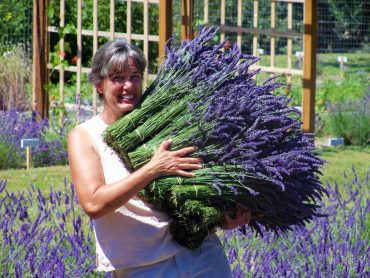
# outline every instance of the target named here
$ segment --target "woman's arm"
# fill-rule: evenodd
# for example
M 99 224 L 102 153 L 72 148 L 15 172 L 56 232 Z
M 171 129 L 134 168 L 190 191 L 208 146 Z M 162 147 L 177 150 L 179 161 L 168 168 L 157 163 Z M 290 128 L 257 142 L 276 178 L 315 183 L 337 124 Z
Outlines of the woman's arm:
M 68 137 L 68 150 L 69 162 L 73 184 L 80 203 L 82 207 L 89 216 L 94 219 L 98 218 L 117 209 L 128 201 L 152 181 L 156 178 L 166 175 L 177 175 L 187 177 L 193 177 L 195 173 L 187 172 L 187 170 L 194 170 L 202 167 L 198 158 L 185 157 L 196 150 L 193 146 L 176 151 L 169 151 L 172 140 L 165 140 L 158 149 L 149 163 L 125 178 L 114 183 L 106 184 L 104 177 L 102 166 L 99 159 L 98 152 L 91 138 L 83 128 L 78 127 L 71 131 Z

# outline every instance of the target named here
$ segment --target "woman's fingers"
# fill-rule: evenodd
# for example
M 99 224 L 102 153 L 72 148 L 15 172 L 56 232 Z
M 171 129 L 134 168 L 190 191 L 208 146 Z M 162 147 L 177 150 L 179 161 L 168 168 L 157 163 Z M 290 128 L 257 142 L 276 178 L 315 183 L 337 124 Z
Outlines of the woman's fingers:
M 167 151 L 170 150 L 170 147 L 172 143 L 172 139 L 166 139 L 168 140 L 164 140 L 161 144 L 160 148 Z
M 182 157 L 187 155 L 188 154 L 195 152 L 197 149 L 198 148 L 193 146 L 191 147 L 186 147 L 176 151 L 173 151 L 174 155 L 179 156 L 177 157 Z
M 195 170 L 203 168 L 201 167 L 203 166 L 199 164 L 181 163 L 183 164 L 178 164 L 177 167 L 178 169 L 189 170 Z
M 170 150 L 172 142 L 171 138 L 167 140 L 163 141 L 160 146 L 154 154 L 150 162 L 150 166 L 159 176 L 178 175 L 185 177 L 193 177 L 196 175 L 188 171 L 199 169 L 202 168 L 201 159 L 187 156 L 198 149 L 195 147 L 186 147 L 179 150 L 173 151 Z
M 185 157 L 187 158 L 180 158 L 181 163 L 190 164 L 201 164 L 202 162 L 203 161 L 199 158 Z
M 194 173 L 185 171 L 183 170 L 177 170 L 176 169 L 175 174 L 179 176 L 191 178 L 191 177 L 195 177 L 196 175 Z

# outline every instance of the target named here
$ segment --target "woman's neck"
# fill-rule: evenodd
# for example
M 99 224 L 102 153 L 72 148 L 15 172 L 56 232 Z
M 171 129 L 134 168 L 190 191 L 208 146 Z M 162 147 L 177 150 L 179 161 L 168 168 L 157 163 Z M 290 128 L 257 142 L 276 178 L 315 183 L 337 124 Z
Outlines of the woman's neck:
M 121 118 L 126 114 L 124 113 L 118 113 L 120 114 L 115 113 L 112 111 L 110 111 L 105 108 L 104 108 L 103 112 L 100 115 L 101 119 L 108 125 L 110 125 L 112 124 Z

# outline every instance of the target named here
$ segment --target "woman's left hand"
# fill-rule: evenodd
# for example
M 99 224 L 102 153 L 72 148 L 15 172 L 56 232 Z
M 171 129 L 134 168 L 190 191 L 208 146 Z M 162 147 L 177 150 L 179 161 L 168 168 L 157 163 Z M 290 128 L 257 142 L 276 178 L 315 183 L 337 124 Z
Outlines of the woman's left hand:
M 249 223 L 251 219 L 251 210 L 247 208 L 246 208 L 241 205 L 237 203 L 236 206 L 236 213 L 235 218 L 225 215 L 225 220 L 223 224 L 219 226 L 225 230 L 229 230 L 245 225 Z

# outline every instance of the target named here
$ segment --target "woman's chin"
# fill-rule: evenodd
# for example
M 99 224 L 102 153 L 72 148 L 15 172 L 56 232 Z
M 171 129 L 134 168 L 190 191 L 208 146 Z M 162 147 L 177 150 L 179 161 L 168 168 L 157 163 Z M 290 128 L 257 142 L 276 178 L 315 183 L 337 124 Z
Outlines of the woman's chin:
M 127 103 L 121 102 L 123 103 L 119 103 L 119 106 L 121 110 L 125 112 L 129 112 L 133 110 L 134 109 L 136 105 L 133 103 Z

